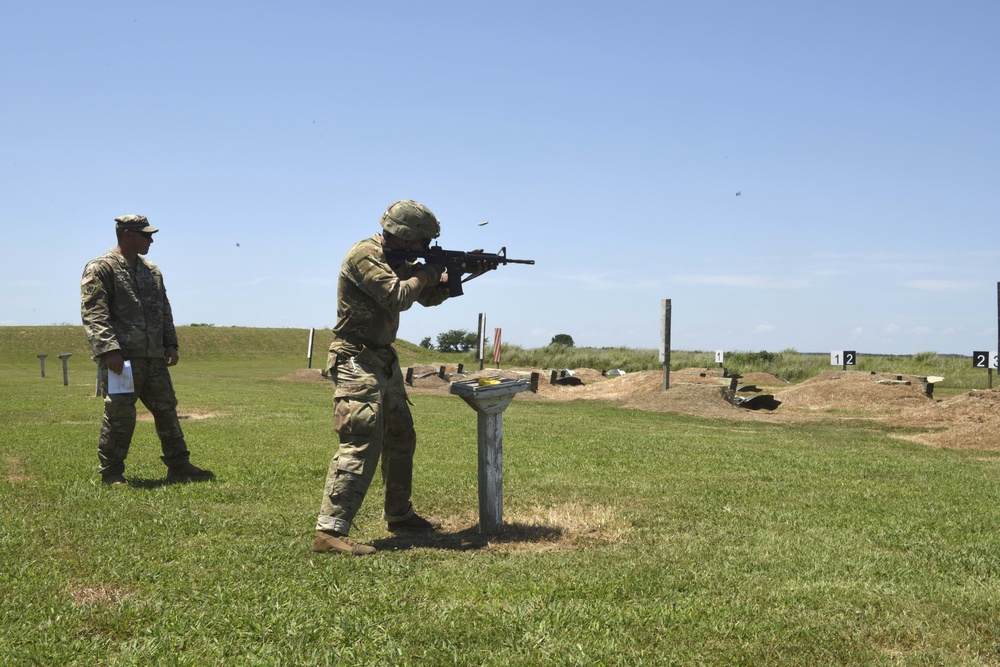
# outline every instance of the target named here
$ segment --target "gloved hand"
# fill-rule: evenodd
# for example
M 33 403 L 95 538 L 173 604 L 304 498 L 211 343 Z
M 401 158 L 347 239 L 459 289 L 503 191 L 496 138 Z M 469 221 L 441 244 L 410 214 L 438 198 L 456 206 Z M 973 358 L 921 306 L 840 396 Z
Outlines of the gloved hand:
M 436 286 L 440 281 L 443 270 L 442 268 L 426 264 L 418 264 L 414 266 L 414 275 L 422 271 L 424 272 L 428 280 L 425 286 L 430 287 Z
M 473 278 L 478 276 L 490 270 L 495 270 L 498 266 L 498 262 L 486 260 L 481 260 L 475 261 L 471 260 L 463 263 L 463 271 L 472 275 Z M 474 254 L 483 253 L 483 249 L 477 249 L 469 251 L 469 252 Z

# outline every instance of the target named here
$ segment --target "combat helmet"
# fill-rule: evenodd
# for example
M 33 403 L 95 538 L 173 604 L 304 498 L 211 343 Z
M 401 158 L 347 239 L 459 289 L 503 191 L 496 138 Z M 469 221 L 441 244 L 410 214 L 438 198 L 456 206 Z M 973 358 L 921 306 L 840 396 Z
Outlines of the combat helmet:
M 408 241 L 420 239 L 437 238 L 440 234 L 440 223 L 434 214 L 424 205 L 412 200 L 401 200 L 392 204 L 384 213 L 380 221 L 381 228 L 395 236 Z

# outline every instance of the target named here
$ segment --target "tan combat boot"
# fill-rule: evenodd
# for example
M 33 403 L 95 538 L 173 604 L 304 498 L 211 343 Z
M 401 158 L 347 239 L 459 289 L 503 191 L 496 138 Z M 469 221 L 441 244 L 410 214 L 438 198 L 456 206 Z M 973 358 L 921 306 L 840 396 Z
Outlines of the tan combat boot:
M 317 531 L 312 548 L 313 552 L 321 553 L 332 552 L 358 556 L 374 554 L 376 550 L 374 547 L 358 544 L 350 538 L 336 533 L 323 531 Z
M 430 519 L 414 514 L 406 519 L 394 521 L 387 521 L 387 530 L 394 533 L 403 532 L 428 532 L 436 530 L 442 526 L 441 522 L 432 518 Z
M 110 474 L 102 476 L 102 484 L 114 487 L 118 487 L 127 486 L 127 480 L 122 474 L 118 473 L 119 474 Z
M 213 479 L 214 475 L 211 471 L 198 468 L 189 462 L 172 467 L 168 467 L 167 480 L 172 482 L 183 481 L 204 481 Z

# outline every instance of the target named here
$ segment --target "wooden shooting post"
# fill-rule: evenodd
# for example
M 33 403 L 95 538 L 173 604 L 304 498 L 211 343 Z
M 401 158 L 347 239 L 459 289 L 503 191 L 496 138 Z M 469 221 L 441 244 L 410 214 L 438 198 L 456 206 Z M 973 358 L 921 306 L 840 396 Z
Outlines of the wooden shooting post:
M 502 414 L 516 393 L 529 389 L 529 383 L 524 380 L 482 378 L 451 382 L 450 393 L 457 395 L 476 411 L 478 416 L 478 487 L 480 532 L 494 535 L 502 533 Z
M 39 354 L 37 356 L 41 363 L 41 377 L 44 378 L 45 376 L 45 360 L 48 354 Z
M 63 374 L 64 386 L 68 386 L 68 358 L 72 356 L 71 352 L 58 355 L 58 359 L 62 360 Z
M 670 354 L 671 314 L 671 299 L 664 299 L 661 303 L 662 310 L 661 315 L 661 339 L 660 360 L 664 365 L 662 389 L 665 391 L 670 388 Z
M 307 358 L 307 368 L 311 370 L 312 364 L 313 353 L 315 334 L 315 328 L 311 328 L 310 331 L 308 347 Z

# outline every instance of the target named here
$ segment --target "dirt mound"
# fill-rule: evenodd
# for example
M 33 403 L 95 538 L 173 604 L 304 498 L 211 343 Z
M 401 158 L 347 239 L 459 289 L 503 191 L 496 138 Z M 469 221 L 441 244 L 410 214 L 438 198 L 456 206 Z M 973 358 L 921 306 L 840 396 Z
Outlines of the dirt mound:
M 670 372 L 670 383 L 671 387 L 688 384 L 722 386 L 728 387 L 733 379 L 725 377 L 722 369 L 714 369 L 689 368 Z M 661 378 L 660 386 L 662 387 L 662 379 L 663 373 L 659 371 L 651 371 Z
M 894 425 L 907 427 L 931 428 L 927 433 L 905 436 L 908 440 L 945 448 L 968 448 L 1000 450 L 1000 392 L 989 390 L 976 390 L 935 403 L 922 410 L 915 410 L 889 422 Z
M 707 417 L 719 417 L 731 419 L 755 419 L 767 414 L 735 407 L 725 397 L 726 387 L 704 384 L 673 384 L 669 390 L 662 391 L 662 374 L 654 373 L 653 382 L 649 382 L 649 391 L 644 387 L 639 391 L 621 398 L 621 403 L 626 407 L 639 410 L 655 412 L 669 412 Z
M 689 368 L 670 372 L 670 390 L 662 391 L 663 371 L 644 371 L 608 378 L 595 369 L 572 369 L 572 376 L 583 383 L 578 385 L 552 384 L 552 369 L 515 368 L 474 370 L 458 374 L 455 365 L 444 365 L 443 377 L 440 365 L 415 365 L 409 369 L 414 382 L 406 389 L 413 394 L 448 395 L 452 380 L 486 377 L 529 380 L 537 373 L 537 390 L 518 393 L 517 401 L 601 400 L 618 404 L 627 409 L 686 414 L 702 417 L 738 420 L 794 421 L 806 419 L 870 419 L 907 429 L 908 433 L 899 437 L 930 446 L 1000 450 L 1000 391 L 975 391 L 940 401 L 927 397 L 925 379 L 918 376 L 852 371 L 829 371 L 796 385 L 789 385 L 776 376 L 766 373 L 752 373 L 739 378 L 739 384 L 758 386 L 782 403 L 777 410 L 754 410 L 733 406 L 725 397 L 732 380 L 724 376 L 722 368 Z M 317 370 L 300 370 L 281 378 L 295 381 L 328 382 Z
M 923 383 L 916 377 L 846 371 L 829 371 L 789 388 L 776 392 L 775 397 L 782 402 L 782 409 L 789 410 L 841 412 L 845 411 L 870 413 L 874 416 L 897 414 L 926 407 L 934 401 L 926 395 Z
M 545 401 L 598 400 L 620 403 L 626 408 L 658 412 L 673 412 L 703 416 L 727 416 L 731 418 L 754 418 L 755 412 L 734 407 L 725 398 L 723 390 L 729 387 L 730 380 L 722 377 L 722 370 L 686 369 L 671 374 L 671 389 L 663 391 L 663 373 L 658 371 L 642 371 L 615 377 L 606 377 L 594 369 L 573 369 L 573 376 L 583 381 L 582 385 L 551 384 L 551 373 L 548 369 L 538 370 L 524 369 L 487 369 L 464 375 L 469 379 L 481 377 L 496 377 L 506 379 L 530 379 L 532 373 L 538 373 L 538 391 L 518 393 L 517 400 Z M 412 387 L 408 389 L 412 393 L 447 393 L 449 383 L 434 374 L 433 378 L 415 379 Z
M 789 383 L 775 375 L 769 373 L 759 372 L 745 374 L 739 381 L 742 385 L 754 385 L 766 387 L 787 387 Z

